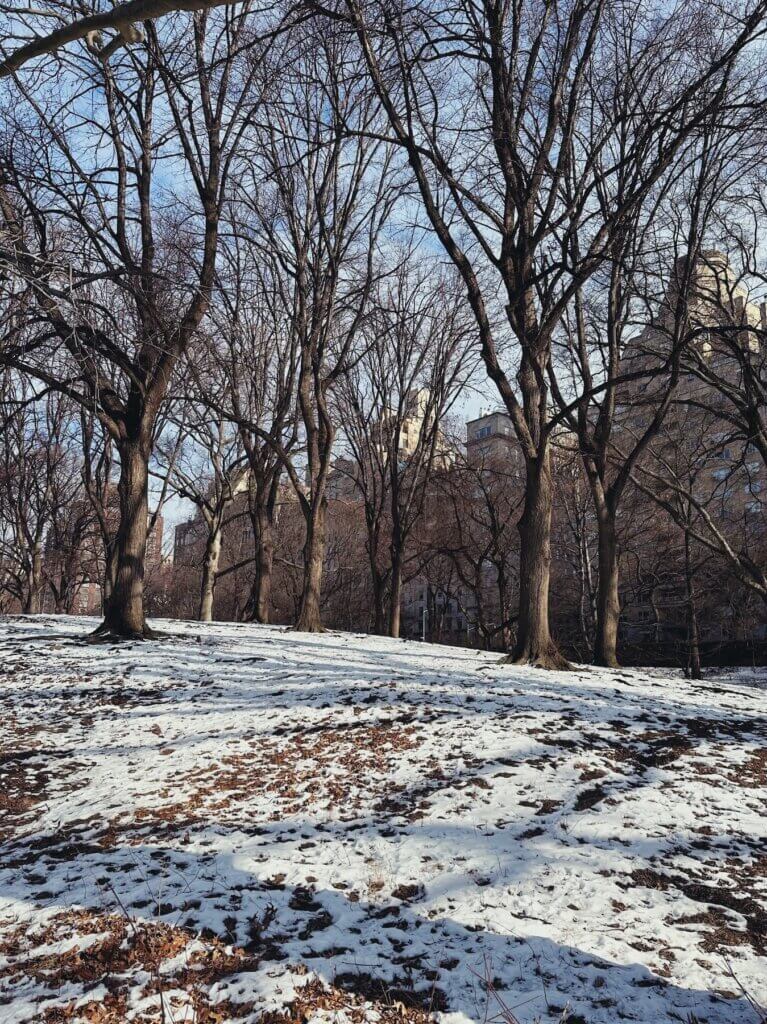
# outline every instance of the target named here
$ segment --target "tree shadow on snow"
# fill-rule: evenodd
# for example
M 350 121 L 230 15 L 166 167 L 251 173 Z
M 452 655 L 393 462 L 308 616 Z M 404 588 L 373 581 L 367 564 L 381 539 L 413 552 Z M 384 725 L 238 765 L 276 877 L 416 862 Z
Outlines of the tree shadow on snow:
M 123 913 L 184 928 L 192 935 L 215 936 L 261 958 L 264 971 L 303 963 L 328 982 L 365 996 L 465 1014 L 477 1022 L 496 1016 L 500 1008 L 489 989 L 494 988 L 523 1024 L 553 1017 L 567 1004 L 572 1010 L 571 1023 L 610 1024 L 623 1020 L 647 1024 L 694 1019 L 704 1024 L 756 1024 L 756 1016 L 745 998 L 723 999 L 713 993 L 676 986 L 637 963 L 617 963 L 581 949 L 532 934 L 514 935 L 494 925 L 491 910 L 483 924 L 467 924 L 418 909 L 423 894 L 416 885 L 394 897 L 371 900 L 358 892 L 285 885 L 279 877 L 270 877 L 269 864 L 256 864 L 249 854 L 198 849 L 206 834 L 197 833 L 194 850 L 148 843 L 104 849 L 90 842 L 75 843 L 65 857 L 61 848 L 38 849 L 34 862 L 22 872 L 0 871 L 0 898 L 64 909 L 80 905 L 99 912 Z M 244 991 L 250 998 L 262 991 L 264 978 L 256 974 L 236 975 L 219 983 L 222 996 Z M 275 915 L 263 933 L 253 924 L 272 916 L 271 906 Z

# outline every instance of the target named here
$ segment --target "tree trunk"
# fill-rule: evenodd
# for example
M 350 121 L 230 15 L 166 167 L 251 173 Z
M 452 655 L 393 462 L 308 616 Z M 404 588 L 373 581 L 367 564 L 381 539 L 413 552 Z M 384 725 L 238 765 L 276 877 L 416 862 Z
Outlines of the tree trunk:
M 254 538 L 254 575 L 248 598 L 243 611 L 243 620 L 266 624 L 270 623 L 271 609 L 271 592 L 274 554 L 273 511 L 269 506 L 258 506 L 251 514 Z
M 598 509 L 598 528 L 599 566 L 596 633 L 594 651 L 594 663 L 600 667 L 618 668 L 617 651 L 617 642 L 620 616 L 618 551 L 614 516 L 612 510 L 605 505 Z
M 402 588 L 402 567 L 399 552 L 394 551 L 392 554 L 391 577 L 390 609 L 389 618 L 389 635 L 394 638 L 399 638 L 400 634 Z
M 213 622 L 213 606 L 216 581 L 220 558 L 222 542 L 222 534 L 220 524 L 211 528 L 208 536 L 202 569 L 202 573 L 199 612 L 199 621 L 204 622 Z
M 105 560 L 102 591 L 102 609 L 105 614 L 113 590 L 117 574 L 118 558 L 118 553 L 115 535 L 105 546 Z
M 434 590 L 431 585 L 427 585 L 425 599 L 426 618 L 425 627 L 422 622 L 422 637 L 424 641 L 431 642 L 434 640 L 436 621 L 436 596 Z
M 488 631 L 487 627 L 484 602 L 482 592 L 482 576 L 481 571 L 475 574 L 472 590 L 474 605 L 473 611 L 475 620 L 473 626 L 475 633 L 475 642 L 477 646 L 481 646 L 481 639 L 485 637 Z M 467 647 L 469 643 L 469 625 L 468 608 L 466 615 L 467 631 Z
M 41 542 L 35 542 L 31 554 L 27 593 L 22 610 L 24 614 L 38 614 L 41 610 L 42 546 Z
M 553 502 L 553 487 L 548 446 L 543 443 L 540 454 L 535 458 L 526 458 L 526 484 L 524 510 L 518 525 L 521 540 L 519 613 L 517 639 L 514 650 L 506 659 L 508 663 L 552 669 L 566 669 L 571 667 L 558 650 L 550 634 L 549 613 L 550 564 L 551 560 L 550 539 Z
M 257 575 L 256 582 L 256 592 L 254 596 L 254 620 L 259 623 L 268 624 L 270 620 L 271 602 L 271 594 L 274 548 L 272 525 L 264 514 L 264 518 L 259 527 L 259 538 L 256 556 L 257 557 L 256 568 Z
M 367 536 L 366 549 L 368 556 L 372 591 L 373 615 L 372 632 L 376 635 L 386 635 L 386 614 L 385 610 L 386 594 L 386 586 L 384 574 L 380 571 L 377 563 L 378 541 L 378 532 L 367 523 Z
M 120 522 L 115 541 L 114 575 L 110 594 L 106 602 L 104 620 L 95 635 L 107 638 L 130 639 L 149 637 L 152 633 L 145 620 L 143 600 L 144 588 L 144 572 L 147 536 L 148 500 L 148 448 L 135 442 L 125 444 L 120 451 L 121 470 L 118 488 L 120 511 Z
M 649 588 L 649 593 L 648 598 L 653 616 L 653 643 L 657 646 L 660 642 L 660 614 L 656 599 L 656 586 L 654 585 Z
M 499 620 L 501 628 L 501 641 L 503 646 L 503 650 L 508 650 L 512 642 L 512 631 L 509 622 L 510 615 L 507 600 L 507 582 L 505 569 L 501 562 L 496 564 L 497 585 L 499 604 Z
M 579 614 L 581 634 L 586 651 L 596 651 L 595 626 L 598 618 L 597 597 L 594 592 L 591 556 L 589 550 L 584 516 L 581 521 L 579 528 L 579 552 L 581 592 L 579 606 Z
M 700 642 L 697 616 L 696 599 L 693 577 L 694 575 L 691 558 L 691 544 L 689 532 L 685 529 L 685 570 L 687 594 L 688 616 L 688 653 L 687 674 L 690 679 L 699 680 L 702 676 L 700 654 Z
M 385 631 L 386 617 L 385 611 L 386 589 L 380 573 L 376 573 L 372 576 L 373 584 L 373 593 L 374 615 L 373 631 L 375 635 L 384 635 Z
M 323 497 L 307 518 L 307 535 L 304 547 L 304 562 L 303 585 L 299 613 L 295 627 L 296 631 L 323 632 L 320 607 L 326 536 L 326 517 L 327 503 Z
M 56 608 L 60 607 L 63 614 L 72 614 L 77 588 L 77 570 L 79 559 L 79 553 L 82 542 L 79 538 L 76 543 L 72 543 L 72 548 L 65 561 L 61 576 L 61 583 L 59 591 L 56 597 Z

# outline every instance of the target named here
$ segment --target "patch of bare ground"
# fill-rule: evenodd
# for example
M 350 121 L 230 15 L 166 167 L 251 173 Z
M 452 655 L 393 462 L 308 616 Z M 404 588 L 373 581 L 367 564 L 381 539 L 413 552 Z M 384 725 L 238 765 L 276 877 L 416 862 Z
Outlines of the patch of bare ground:
M 576 812 L 591 809 L 601 802 L 607 796 L 607 792 L 603 786 L 599 785 L 580 792 L 576 798 L 575 807 Z
M 603 738 L 595 735 L 590 737 L 594 742 L 594 747 L 597 751 L 604 750 L 604 756 L 614 769 L 623 773 L 642 773 L 651 768 L 665 768 L 673 764 L 682 757 L 691 753 L 694 748 L 689 740 L 673 731 L 654 729 L 633 735 L 630 741 L 622 736 L 607 744 Z
M 70 752 L 39 748 L 0 752 L 0 843 L 13 837 L 20 827 L 35 823 L 36 809 L 53 799 L 58 799 L 86 785 L 86 779 L 77 775 L 86 765 L 69 757 Z M 66 771 L 59 771 L 59 762 L 66 759 Z
M 95 1024 L 125 1024 L 129 995 L 157 996 L 158 1009 L 132 1018 L 141 1024 L 160 1020 L 159 996 L 172 989 L 170 999 L 194 1007 L 196 1024 L 212 1024 L 246 1013 L 252 1006 L 211 1001 L 210 988 L 224 979 L 256 968 L 259 957 L 214 938 L 203 941 L 184 929 L 159 922 L 140 921 L 116 914 L 101 914 L 82 909 L 73 909 L 56 914 L 35 932 L 23 927 L 8 930 L 0 946 L 5 963 L 0 970 L 0 987 L 9 992 L 17 982 L 33 979 L 40 983 L 40 1001 L 55 999 L 62 986 L 81 988 L 82 994 L 104 985 L 109 994 L 83 1006 L 71 999 L 46 1009 L 40 1019 L 47 1024 L 63 1024 L 74 1020 Z M 148 973 L 152 980 L 140 984 L 138 979 Z
M 259 1024 L 304 1024 L 320 1010 L 334 1014 L 334 1019 L 343 1019 L 354 1024 L 363 1024 L 371 1019 L 371 1009 L 378 1024 L 427 1024 L 434 1020 L 434 1012 L 443 1008 L 444 996 L 436 989 L 417 995 L 410 990 L 388 987 L 370 975 L 355 973 L 336 977 L 334 986 L 327 986 L 315 977 L 299 989 L 297 997 L 283 1010 L 265 1014 L 259 1018 Z
M 280 1011 L 258 1012 L 252 999 L 216 998 L 211 991 L 218 982 L 257 969 L 260 955 L 211 937 L 204 940 L 182 928 L 159 922 L 141 921 L 120 915 L 73 909 L 56 914 L 34 931 L 24 927 L 8 928 L 0 945 L 4 963 L 0 971 L 0 992 L 11 993 L 15 984 L 33 979 L 41 985 L 37 1002 L 50 1004 L 41 1010 L 39 1024 L 124 1024 L 128 1017 L 136 1024 L 159 1024 L 191 1010 L 195 1024 L 220 1024 L 245 1017 L 260 1024 L 303 1024 L 319 1011 L 343 1012 L 345 1020 L 360 1023 L 369 1020 L 372 1009 L 378 1022 L 425 1024 L 433 1019 L 433 1012 L 445 1007 L 444 993 L 435 988 L 419 991 L 405 985 L 388 985 L 369 974 L 350 973 L 336 976 L 334 985 L 327 985 L 314 976 L 298 988 L 296 997 Z M 80 990 L 80 996 L 56 1001 L 63 987 Z M 135 1010 L 136 1000 L 150 1001 L 147 1009 Z M 296 965 L 295 975 L 307 974 L 305 966 Z M 0 994 L 0 1005 L 10 997 Z
M 418 746 L 420 739 L 417 727 L 386 722 L 375 725 L 361 724 L 351 727 L 346 723 L 294 733 L 287 742 L 261 738 L 252 741 L 250 750 L 223 756 L 218 764 L 181 776 L 174 785 L 174 793 L 186 793 L 185 798 L 156 808 L 139 808 L 135 815 L 136 822 L 176 821 L 184 817 L 190 824 L 214 814 L 223 821 L 229 811 L 240 815 L 250 797 L 266 795 L 279 801 L 279 808 L 271 816 L 273 821 L 317 807 L 341 811 L 342 820 L 349 820 L 362 811 L 379 787 L 383 790 L 399 755 Z M 159 791 L 159 797 L 170 796 L 169 791 Z
M 57 762 L 69 756 L 70 752 L 43 748 L 37 739 L 38 729 L 12 728 L 7 734 L 11 742 L 0 746 L 0 843 L 8 843 L 19 835 L 29 831 L 38 819 L 39 813 L 50 800 L 74 791 L 84 784 L 76 775 L 82 764 L 68 760 L 66 773 L 56 773 Z
M 385 794 L 374 803 L 373 810 L 383 817 L 395 816 L 413 822 L 423 819 L 429 811 L 432 799 L 438 794 L 448 792 L 467 791 L 467 795 L 477 801 L 480 791 L 490 791 L 493 787 L 492 782 L 482 775 L 472 774 L 475 768 L 486 768 L 485 764 L 477 759 L 469 757 L 460 752 L 467 770 L 447 773 L 433 758 L 423 776 L 423 782 L 417 785 L 406 785 L 392 782 L 387 786 Z
M 33 750 L 18 753 L 0 749 L 0 842 L 5 842 L 12 838 L 18 828 L 33 821 L 35 808 L 45 799 L 48 778 L 47 774 L 37 766 L 30 763 L 30 759 L 38 754 Z
M 33 821 L 35 808 L 45 799 L 47 776 L 37 763 L 40 753 L 39 729 L 35 726 L 22 724 L 15 714 L 11 713 L 3 724 L 3 739 L 0 743 L 0 842 L 6 842 L 14 836 L 18 828 Z
M 688 925 L 705 926 L 704 936 L 699 944 L 702 950 L 726 955 L 735 947 L 752 944 L 752 938 L 747 931 L 735 928 L 729 916 L 722 909 L 712 906 L 705 911 L 695 914 L 691 914 L 668 918 L 666 922 L 678 927 Z
M 634 885 L 666 892 L 673 888 L 694 902 L 708 905 L 708 909 L 701 913 L 673 919 L 675 924 L 709 925 L 711 930 L 705 931 L 699 946 L 707 952 L 720 951 L 726 948 L 750 944 L 756 953 L 762 956 L 767 954 L 767 912 L 759 901 L 752 896 L 720 885 L 711 885 L 680 876 L 664 874 L 652 869 L 639 869 L 630 876 Z M 724 911 L 731 911 L 745 920 L 745 929 L 736 921 Z
M 755 750 L 742 765 L 738 766 L 737 770 L 728 774 L 728 781 L 745 788 L 761 788 L 767 786 L 767 747 Z

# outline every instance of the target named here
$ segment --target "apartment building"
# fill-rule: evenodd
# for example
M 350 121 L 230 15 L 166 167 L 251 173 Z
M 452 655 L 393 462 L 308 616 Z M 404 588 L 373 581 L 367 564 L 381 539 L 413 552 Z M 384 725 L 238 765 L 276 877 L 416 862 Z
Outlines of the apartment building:
M 653 358 L 662 359 L 673 343 L 682 281 L 688 285 L 685 329 L 691 340 L 683 360 L 683 372 L 661 432 L 645 462 L 648 473 L 655 473 L 656 490 L 688 515 L 694 542 L 694 532 L 706 532 L 705 516 L 710 515 L 738 550 L 753 550 L 757 559 L 767 551 L 767 479 L 763 460 L 728 418 L 728 400 L 706 380 L 709 370 L 738 392 L 738 361 L 722 338 L 733 339 L 753 356 L 760 357 L 767 325 L 767 304 L 752 302 L 745 287 L 736 278 L 726 254 L 708 249 L 690 267 L 686 258 L 678 259 L 656 325 L 640 334 L 634 355 L 638 365 L 652 365 Z M 746 638 L 765 633 L 765 624 L 756 618 L 735 621 L 741 613 L 728 596 L 726 573 L 720 566 L 715 582 L 712 572 L 717 556 L 698 547 L 686 563 L 681 548 L 682 531 L 677 527 L 662 559 L 653 560 L 654 551 L 646 554 L 645 583 L 623 593 L 622 633 L 628 641 L 671 645 L 686 641 L 690 612 L 690 587 L 696 591 L 701 639 L 715 642 L 726 636 Z M 657 383 L 640 381 L 630 387 L 623 429 L 637 435 L 652 415 L 655 392 L 663 386 L 662 377 Z M 669 482 L 665 490 L 661 481 L 665 476 Z
M 488 410 L 466 423 L 466 450 L 468 459 L 473 462 L 495 458 L 510 459 L 518 456 L 518 444 L 511 420 L 507 413 L 501 410 Z

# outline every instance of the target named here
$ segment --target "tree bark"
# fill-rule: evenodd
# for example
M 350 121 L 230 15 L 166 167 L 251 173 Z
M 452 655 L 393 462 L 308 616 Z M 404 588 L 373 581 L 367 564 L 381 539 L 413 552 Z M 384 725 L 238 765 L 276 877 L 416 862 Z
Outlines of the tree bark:
M 96 631 L 95 636 L 118 639 L 148 638 L 152 633 L 145 620 L 143 599 L 144 591 L 144 573 L 148 522 L 148 469 L 149 453 L 148 446 L 133 441 L 122 446 L 120 450 L 121 467 L 118 488 L 120 511 L 120 522 L 115 541 L 114 576 L 110 594 L 105 604 L 105 619 Z
M 389 621 L 389 635 L 393 638 L 399 638 L 400 634 L 402 587 L 402 566 L 399 551 L 392 550 L 391 578 L 390 608 Z
M 384 635 L 386 631 L 386 617 L 385 610 L 386 588 L 383 576 L 378 570 L 374 556 L 370 555 L 370 560 L 373 606 L 373 633 L 376 635 Z
M 271 594 L 273 559 L 273 545 L 271 541 L 259 547 L 257 569 L 258 574 L 257 583 L 257 590 L 255 600 L 254 621 L 263 624 L 270 623 L 271 607 Z
M 264 624 L 268 624 L 270 620 L 271 600 L 271 591 L 274 551 L 273 525 L 270 516 L 265 509 L 258 512 L 258 536 L 256 556 L 256 574 L 253 613 L 254 621 Z
M 510 614 L 507 599 L 507 586 L 506 573 L 503 564 L 499 562 L 496 566 L 497 586 L 499 602 L 499 617 L 501 628 L 501 634 L 503 649 L 508 650 L 512 642 L 512 632 L 509 623 Z
M 598 533 L 599 565 L 596 630 L 594 653 L 594 663 L 599 666 L 614 668 L 619 667 L 617 656 L 617 642 L 620 616 L 618 552 L 615 519 L 612 511 L 605 503 L 598 511 Z
M 38 614 L 41 609 L 42 571 L 42 543 L 38 541 L 34 544 L 31 554 L 27 593 L 23 608 L 24 614 Z
M 105 613 L 112 593 L 117 575 L 118 557 L 118 553 L 116 539 L 116 534 L 105 546 L 105 558 L 102 593 L 102 611 Z
M 691 539 L 688 531 L 685 530 L 685 570 L 687 593 L 688 617 L 688 653 L 687 674 L 689 678 L 696 680 L 701 679 L 702 675 L 700 655 L 700 643 L 694 582 L 694 573 L 691 557 Z
M 571 666 L 558 650 L 550 634 L 549 619 L 549 600 L 551 555 L 550 542 L 553 496 L 550 453 L 547 444 L 541 443 L 538 457 L 526 457 L 526 485 L 524 509 L 518 524 L 521 542 L 520 571 L 519 619 L 516 646 L 506 660 L 510 664 L 527 665 L 550 669 L 567 669 Z
M 313 632 L 323 632 L 320 607 L 326 538 L 326 520 L 327 502 L 323 497 L 307 516 L 307 533 L 304 549 L 304 569 L 302 594 L 298 617 L 294 628 L 298 631 Z
M 202 573 L 199 612 L 199 621 L 204 622 L 213 622 L 213 608 L 215 587 L 220 558 L 222 543 L 222 533 L 220 525 L 212 526 L 208 536 L 202 569 Z
M 251 520 L 254 538 L 254 574 L 249 594 L 242 615 L 243 620 L 265 624 L 270 623 L 271 613 L 271 597 L 274 551 L 274 501 L 264 504 L 260 500 L 257 505 L 251 512 Z

